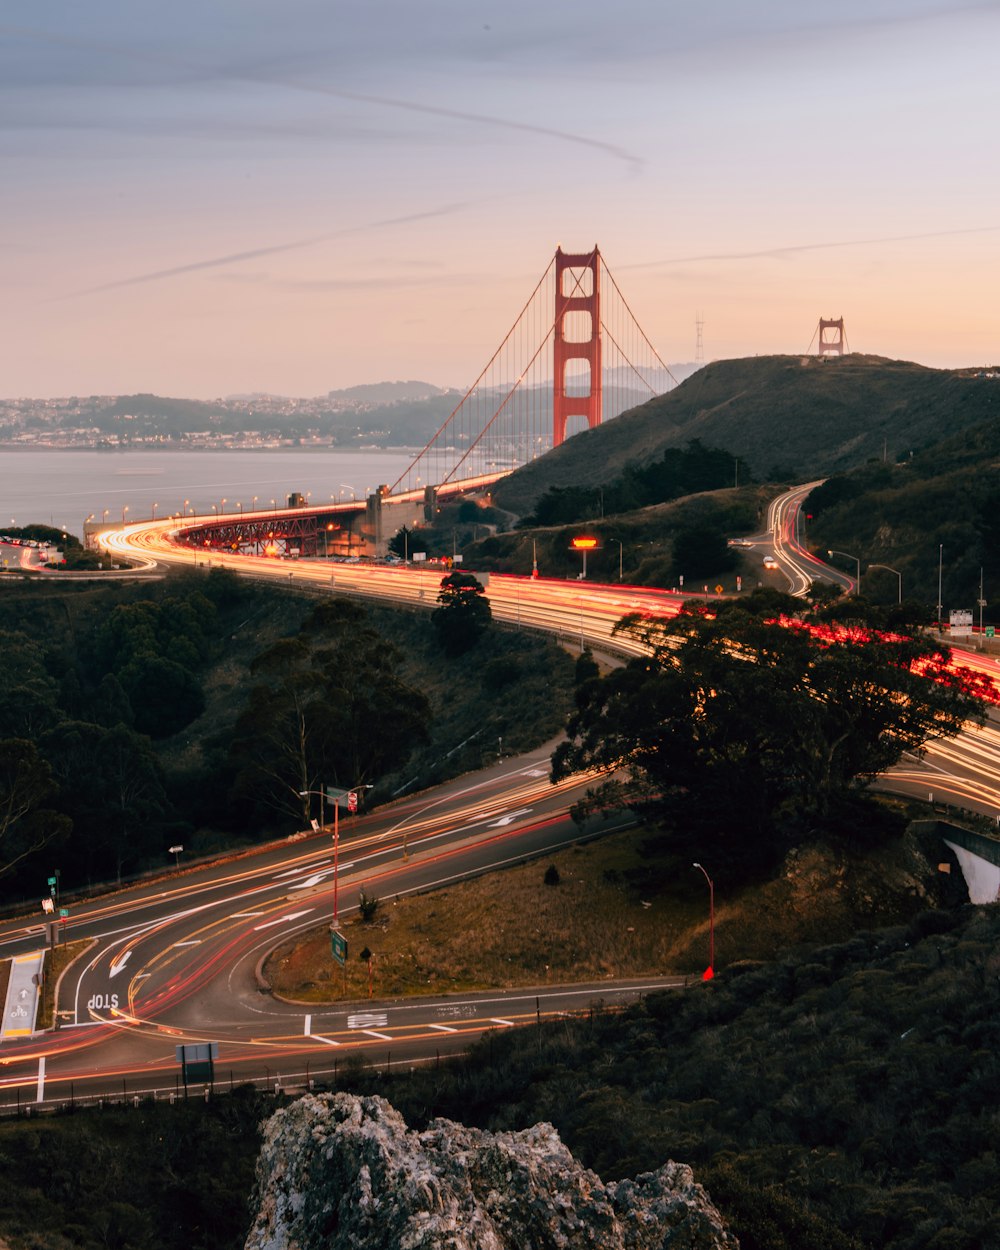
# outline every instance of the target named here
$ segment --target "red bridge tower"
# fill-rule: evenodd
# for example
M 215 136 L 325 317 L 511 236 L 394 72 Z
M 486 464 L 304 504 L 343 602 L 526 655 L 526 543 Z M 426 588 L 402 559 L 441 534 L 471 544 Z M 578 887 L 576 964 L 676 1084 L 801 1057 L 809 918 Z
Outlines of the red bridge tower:
M 601 258 L 597 246 L 590 254 L 565 254 L 559 247 L 555 257 L 555 295 L 553 448 L 564 441 L 568 417 L 577 415 L 584 416 L 590 429 L 600 425 L 602 418 L 602 375 L 599 278 Z M 588 390 L 584 393 L 567 394 L 567 371 L 570 361 L 585 360 L 589 367 Z M 580 392 L 583 383 L 577 381 L 573 389 Z

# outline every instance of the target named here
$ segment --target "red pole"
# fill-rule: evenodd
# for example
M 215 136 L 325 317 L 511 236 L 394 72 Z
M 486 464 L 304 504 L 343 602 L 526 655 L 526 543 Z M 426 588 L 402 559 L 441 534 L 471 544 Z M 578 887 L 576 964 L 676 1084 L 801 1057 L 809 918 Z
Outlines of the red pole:
M 339 801 L 335 801 L 334 834 L 334 893 L 333 916 L 334 925 L 336 926 L 338 922 L 338 869 L 339 847 Z
M 702 979 L 707 981 L 714 977 L 714 884 L 708 873 L 701 864 L 696 862 L 692 866 L 702 871 L 708 884 L 710 893 L 710 908 L 709 963 Z

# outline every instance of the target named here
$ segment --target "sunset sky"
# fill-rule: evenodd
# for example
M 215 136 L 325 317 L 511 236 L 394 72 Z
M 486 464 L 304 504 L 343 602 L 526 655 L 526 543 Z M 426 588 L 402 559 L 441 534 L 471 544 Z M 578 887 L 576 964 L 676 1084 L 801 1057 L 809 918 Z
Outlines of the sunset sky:
M 1000 4 L 912 0 L 850 0 L 810 5 L 798 0 L 616 0 L 289 0 L 51 1 L 0 10 L 1 396 L 46 396 L 143 391 L 200 398 L 260 390 L 305 397 L 372 380 L 417 378 L 458 388 L 470 383 L 495 349 L 560 244 L 572 252 L 598 245 L 639 321 L 665 361 L 694 359 L 696 315 L 703 315 L 706 359 L 806 351 L 819 318 L 844 316 L 851 349 L 938 366 L 1000 363 Z

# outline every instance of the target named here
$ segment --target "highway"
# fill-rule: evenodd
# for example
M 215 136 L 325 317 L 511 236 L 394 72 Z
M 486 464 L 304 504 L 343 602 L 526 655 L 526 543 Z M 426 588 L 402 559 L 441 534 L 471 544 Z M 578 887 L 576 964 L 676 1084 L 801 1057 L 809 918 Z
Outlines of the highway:
M 335 901 L 341 918 L 356 911 L 359 890 L 384 900 L 443 885 L 551 851 L 582 836 L 565 811 L 594 779 L 583 776 L 554 787 L 547 778 L 550 746 L 359 818 L 344 819 L 335 855 L 330 830 L 71 906 L 64 937 L 91 943 L 62 978 L 59 1028 L 46 1034 L 5 1039 L 0 1049 L 0 1109 L 44 1101 L 178 1093 L 177 1044 L 218 1042 L 220 1079 L 298 1084 L 332 1074 L 350 1051 L 369 1053 L 380 1063 L 411 1063 L 460 1049 L 482 1032 L 628 1000 L 650 988 L 681 984 L 680 978 L 443 997 L 388 1003 L 312 1006 L 285 1003 L 262 991 L 257 968 L 277 943 L 332 919 Z M 40 914 L 0 922 L 0 955 L 18 955 L 44 942 Z M 593 826 L 603 832 L 629 823 L 624 815 Z
M 566 812 L 594 779 L 582 776 L 554 788 L 548 781 L 548 747 L 342 825 L 336 865 L 328 831 L 72 906 L 66 937 L 92 943 L 62 980 L 58 1030 L 0 1043 L 0 1107 L 89 1096 L 178 1092 L 176 1045 L 217 1041 L 219 1078 L 293 1084 L 331 1074 L 349 1053 L 363 1052 L 379 1063 L 413 1063 L 463 1047 L 482 1032 L 627 999 L 651 988 L 678 985 L 679 978 L 421 999 L 407 1002 L 313 1007 L 284 1003 L 261 991 L 256 969 L 278 941 L 331 920 L 336 895 L 340 915 L 354 911 L 360 889 L 382 898 L 425 890 L 544 853 L 581 836 Z M 171 543 L 176 519 L 131 524 L 101 536 L 109 551 L 150 568 L 173 564 L 223 567 L 260 580 L 428 609 L 434 607 L 443 569 L 262 558 L 233 553 L 199 552 Z M 572 643 L 620 656 L 641 652 L 640 644 L 612 636 L 615 623 L 628 611 L 674 616 L 683 598 L 664 590 L 493 574 L 487 590 L 495 618 L 513 627 L 543 630 Z M 921 759 L 907 760 L 880 781 L 883 788 L 1000 815 L 1000 730 L 992 723 L 930 747 Z M 770 506 L 767 533 L 752 540 L 757 550 L 770 549 L 796 595 L 818 574 L 851 589 L 852 581 L 809 556 L 799 542 L 799 509 L 813 482 L 785 494 Z M 44 935 L 41 914 L 0 923 L 0 957 L 38 949 Z M 1000 665 L 976 653 L 958 652 L 960 661 L 1000 679 Z

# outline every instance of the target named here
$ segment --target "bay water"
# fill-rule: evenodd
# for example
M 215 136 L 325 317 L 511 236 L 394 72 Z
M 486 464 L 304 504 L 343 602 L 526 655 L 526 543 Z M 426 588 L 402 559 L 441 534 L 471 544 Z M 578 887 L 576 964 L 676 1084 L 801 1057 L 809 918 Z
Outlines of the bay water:
M 416 452 L 314 448 L 243 450 L 117 450 L 9 448 L 0 448 L 0 528 L 38 523 L 65 529 L 81 537 L 86 518 L 129 521 L 152 517 L 185 511 L 211 514 L 214 509 L 228 513 L 283 505 L 292 492 L 300 492 L 312 505 L 367 496 L 381 484 L 392 485 L 413 460 Z

